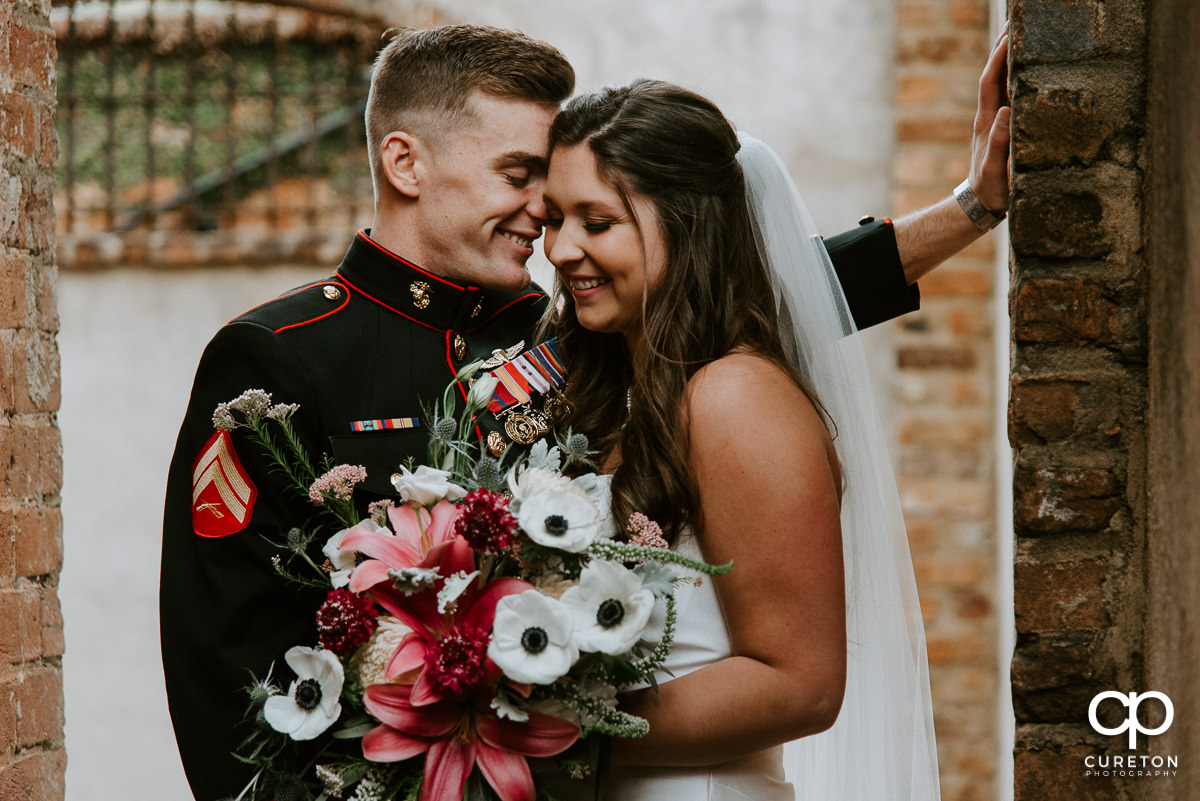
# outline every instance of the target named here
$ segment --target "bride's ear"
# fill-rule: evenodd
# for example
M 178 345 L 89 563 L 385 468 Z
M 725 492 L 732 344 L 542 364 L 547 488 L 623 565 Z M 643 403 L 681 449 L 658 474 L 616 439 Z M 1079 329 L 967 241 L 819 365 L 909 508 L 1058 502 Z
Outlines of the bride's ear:
M 419 195 L 421 174 L 423 173 L 422 154 L 422 146 L 420 140 L 408 132 L 394 131 L 384 137 L 380 149 L 381 169 L 388 183 L 403 196 L 415 200 Z

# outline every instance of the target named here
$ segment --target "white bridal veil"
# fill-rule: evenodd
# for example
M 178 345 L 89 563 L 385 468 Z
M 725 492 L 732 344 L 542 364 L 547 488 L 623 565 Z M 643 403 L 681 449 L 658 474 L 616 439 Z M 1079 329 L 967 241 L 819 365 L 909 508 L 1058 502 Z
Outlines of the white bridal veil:
M 863 349 L 829 256 L 783 163 L 766 144 L 743 134 L 738 159 L 745 173 L 751 218 L 774 286 L 784 344 L 795 367 L 815 393 L 836 425 L 836 446 L 845 486 L 841 518 L 846 579 L 848 656 L 846 694 L 839 718 L 829 731 L 787 744 L 784 752 L 788 778 L 795 785 L 797 801 L 938 801 L 939 789 L 924 630 L 898 494 L 874 402 Z

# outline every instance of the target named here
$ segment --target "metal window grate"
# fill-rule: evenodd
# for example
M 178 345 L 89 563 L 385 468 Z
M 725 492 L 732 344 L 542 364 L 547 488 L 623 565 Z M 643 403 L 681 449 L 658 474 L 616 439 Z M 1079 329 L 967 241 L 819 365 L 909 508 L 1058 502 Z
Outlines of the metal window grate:
M 204 247 L 192 248 L 198 262 L 234 235 L 243 243 L 290 235 L 311 239 L 317 230 L 336 231 L 343 243 L 348 229 L 370 222 L 371 190 L 362 121 L 370 64 L 382 42 L 379 22 L 290 6 L 217 0 L 77 0 L 54 6 L 52 16 L 59 49 L 59 106 L 56 123 L 60 144 L 56 205 L 63 266 L 89 261 L 86 255 L 119 249 L 131 263 L 140 261 L 129 243 L 176 241 L 179 235 L 203 240 Z M 132 247 L 148 261 L 180 260 L 144 254 L 144 247 Z

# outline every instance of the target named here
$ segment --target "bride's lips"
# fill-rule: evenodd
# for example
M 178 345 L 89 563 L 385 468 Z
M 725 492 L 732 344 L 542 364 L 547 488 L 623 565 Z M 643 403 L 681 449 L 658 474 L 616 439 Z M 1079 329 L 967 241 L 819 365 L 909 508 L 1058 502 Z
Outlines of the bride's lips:
M 572 277 L 564 276 L 563 280 L 575 298 L 585 298 L 590 297 L 602 291 L 604 287 L 611 283 L 611 279 L 603 276 L 578 276 Z

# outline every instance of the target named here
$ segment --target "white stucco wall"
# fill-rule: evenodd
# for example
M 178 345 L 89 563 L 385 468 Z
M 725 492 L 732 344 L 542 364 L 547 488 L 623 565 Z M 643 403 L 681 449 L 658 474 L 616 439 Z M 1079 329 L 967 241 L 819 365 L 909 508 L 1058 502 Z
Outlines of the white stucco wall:
M 283 268 L 179 272 L 117 271 L 92 274 L 63 273 L 59 287 L 63 389 L 65 563 L 60 584 L 68 644 L 64 664 L 68 750 L 67 801 L 181 800 L 189 798 L 166 713 L 157 638 L 157 586 L 162 499 L 168 463 L 200 350 L 217 327 L 242 310 L 299 283 L 328 273 L 332 266 L 314 271 Z M 853 225 L 860 213 L 885 213 L 892 134 L 890 65 L 894 21 L 892 0 L 683 0 L 579 2 L 444 0 L 438 4 L 450 19 L 516 27 L 559 46 L 577 67 L 581 90 L 644 76 L 675 80 L 712 97 L 740 127 L 771 143 L 792 167 L 820 227 L 831 233 Z
M 791 168 L 822 232 L 835 233 L 853 225 L 861 214 L 886 212 L 893 131 L 891 66 L 895 28 L 895 0 L 609 0 L 602 2 L 553 2 L 522 0 L 483 3 L 478 0 L 433 0 L 450 20 L 516 28 L 559 47 L 575 67 L 579 92 L 644 77 L 675 81 L 712 98 L 737 127 L 769 143 Z

